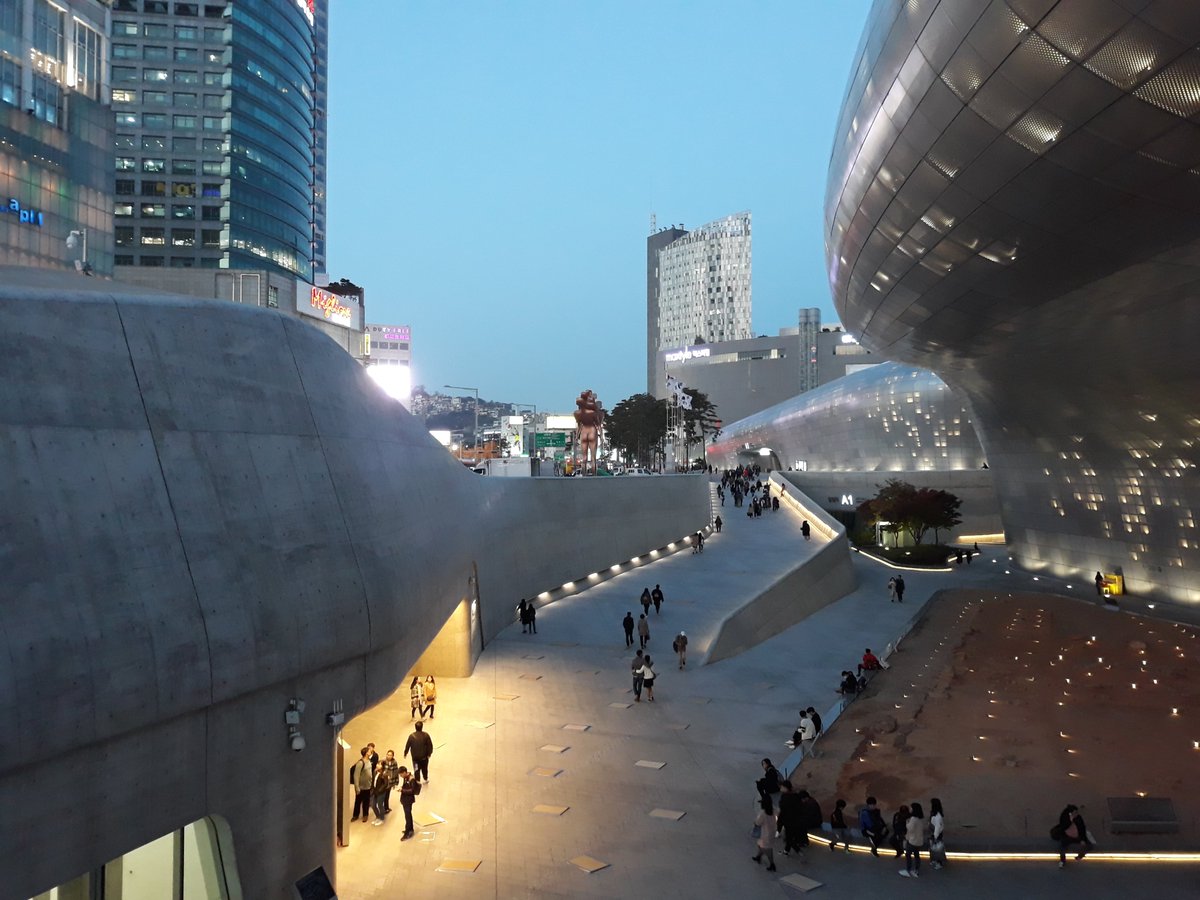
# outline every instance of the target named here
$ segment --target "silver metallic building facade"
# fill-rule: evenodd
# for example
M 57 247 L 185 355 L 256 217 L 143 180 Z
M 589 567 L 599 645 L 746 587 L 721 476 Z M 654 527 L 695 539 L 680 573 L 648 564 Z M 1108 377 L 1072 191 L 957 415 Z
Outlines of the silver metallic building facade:
M 1200 421 L 1200 372 L 1193 343 L 1200 315 L 1200 3 L 1162 0 L 878 0 L 870 15 L 835 136 L 826 206 L 828 275 L 843 322 L 880 355 L 932 369 L 968 401 L 996 481 L 1010 550 L 1019 565 L 1066 575 L 1121 571 L 1132 591 L 1200 602 L 1200 487 L 1196 475 Z

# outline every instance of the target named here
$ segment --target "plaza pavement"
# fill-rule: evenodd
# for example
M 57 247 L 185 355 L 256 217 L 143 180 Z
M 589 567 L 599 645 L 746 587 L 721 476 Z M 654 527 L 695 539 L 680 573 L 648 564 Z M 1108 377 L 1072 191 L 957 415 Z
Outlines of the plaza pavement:
M 478 898 L 796 896 L 777 879 L 797 871 L 823 884 L 816 896 L 841 897 L 920 890 L 951 897 L 1060 897 L 1064 889 L 1092 896 L 1198 896 L 1195 867 L 1084 863 L 1060 873 L 1053 863 L 962 863 L 912 883 L 898 877 L 895 861 L 810 849 L 804 862 L 775 853 L 779 870 L 774 876 L 751 863 L 755 787 L 764 755 L 781 764 L 801 704 L 825 713 L 835 702 L 839 672 L 855 665 L 867 645 L 878 651 L 904 631 L 934 591 L 949 586 L 999 587 L 1007 583 L 992 553 L 947 573 L 906 572 L 907 601 L 889 604 L 885 586 L 891 570 L 854 554 L 861 585 L 856 591 L 747 653 L 706 667 L 702 662 L 721 620 L 818 547 L 802 540 L 799 518 L 786 511 L 750 520 L 727 499 L 723 533 L 709 537 L 704 554 L 675 553 L 540 609 L 536 637 L 512 625 L 486 647 L 470 679 L 440 679 L 437 716 L 425 724 L 435 743 L 429 784 L 416 801 L 416 817 L 433 814 L 445 820 L 418 827 L 415 840 L 401 843 L 402 812 L 393 793 L 393 813 L 382 827 L 348 822 L 349 846 L 337 850 L 337 887 L 341 900 L 390 900 L 401 897 Z M 655 702 L 634 703 L 621 619 L 627 610 L 638 616 L 641 589 L 661 584 L 666 597 L 660 616 L 651 609 L 651 651 L 658 673 Z M 354 719 L 343 731 L 353 754 L 369 740 L 400 755 L 411 725 L 406 685 L 388 700 Z M 680 628 L 690 635 L 689 666 L 681 673 L 669 645 Z M 826 785 L 807 783 L 802 766 L 793 780 L 812 791 L 827 813 L 833 799 Z M 590 875 L 570 861 L 591 856 L 608 866 Z M 477 865 L 473 872 L 439 871 L 449 864 Z M 1058 812 L 1051 798 L 1047 817 Z

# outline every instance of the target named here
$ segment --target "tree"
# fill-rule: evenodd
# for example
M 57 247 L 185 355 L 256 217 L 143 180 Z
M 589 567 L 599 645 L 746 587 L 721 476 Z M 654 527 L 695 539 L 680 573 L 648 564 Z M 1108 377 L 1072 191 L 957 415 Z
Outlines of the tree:
M 690 444 L 697 440 L 703 445 L 706 436 L 718 430 L 719 420 L 716 415 L 716 407 L 703 392 L 690 388 L 684 388 L 683 392 L 690 398 L 690 409 L 681 409 L 685 449 L 684 458 L 690 458 Z
M 860 505 L 859 512 L 872 523 L 882 522 L 884 530 L 892 534 L 906 532 L 912 537 L 914 544 L 920 545 L 928 530 L 934 529 L 936 541 L 940 534 L 940 530 L 952 528 L 962 522 L 959 513 L 961 501 L 958 497 L 946 491 L 929 488 L 917 488 L 898 479 L 889 479 L 879 490 L 876 496 Z
M 655 399 L 651 394 L 641 393 L 622 400 L 606 415 L 604 427 L 608 441 L 625 455 L 643 465 L 652 465 L 654 458 L 661 454 L 667 431 L 667 401 Z

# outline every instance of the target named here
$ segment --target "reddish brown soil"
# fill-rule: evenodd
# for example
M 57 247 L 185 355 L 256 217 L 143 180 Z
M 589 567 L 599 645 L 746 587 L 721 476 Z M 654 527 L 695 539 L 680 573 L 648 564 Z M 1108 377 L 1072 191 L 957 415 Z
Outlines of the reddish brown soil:
M 941 594 L 892 660 L 892 668 L 873 681 L 866 696 L 849 709 L 823 742 L 824 757 L 805 767 L 806 786 L 836 783 L 836 793 L 856 808 L 867 794 L 876 794 L 888 818 L 899 803 L 940 797 L 959 843 L 1012 843 L 1027 839 L 1041 842 L 1067 802 L 1082 805 L 1090 828 L 1098 835 L 1107 832 L 1107 797 L 1170 797 L 1182 827 L 1179 836 L 1099 838 L 1106 846 L 1180 848 L 1200 845 L 1193 804 L 1200 780 L 1200 687 L 1193 676 L 1200 646 L 1193 628 L 1108 611 L 1091 603 L 1051 596 L 958 591 Z

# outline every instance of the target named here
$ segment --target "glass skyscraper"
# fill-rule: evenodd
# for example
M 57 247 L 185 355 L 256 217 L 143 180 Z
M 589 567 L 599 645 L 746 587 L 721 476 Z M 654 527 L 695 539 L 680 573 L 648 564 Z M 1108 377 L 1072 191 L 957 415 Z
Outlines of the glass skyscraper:
M 107 98 L 108 8 L 97 0 L 0 0 L 0 263 L 58 269 L 77 265 L 105 275 L 111 272 L 113 259 L 112 192 L 112 117 Z
M 327 34 L 327 0 L 239 0 L 235 3 L 116 0 L 113 12 L 113 105 L 116 116 L 116 263 L 120 266 L 278 269 L 311 281 L 315 267 L 323 266 L 325 83 L 327 41 L 316 33 Z

